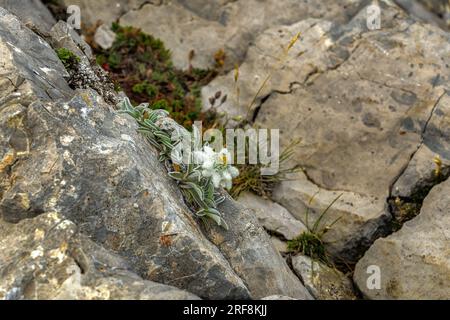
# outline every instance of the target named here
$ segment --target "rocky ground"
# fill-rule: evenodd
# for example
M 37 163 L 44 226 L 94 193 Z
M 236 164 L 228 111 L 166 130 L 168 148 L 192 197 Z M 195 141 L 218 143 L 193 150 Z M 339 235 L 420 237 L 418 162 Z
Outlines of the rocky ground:
M 373 1 L 355 0 L 317 2 L 294 0 L 153 0 L 128 0 L 112 1 L 62 0 L 59 5 L 79 4 L 84 27 L 104 24 L 94 37 L 98 44 L 108 46 L 111 22 L 134 26 L 162 40 L 171 51 L 174 66 L 180 69 L 215 67 L 214 55 L 221 49 L 227 55 L 222 72 L 201 90 L 205 107 L 217 90 L 229 97 L 219 109 L 231 117 L 244 116 L 263 79 L 268 79 L 250 112 L 250 123 L 265 128 L 280 128 L 282 145 L 301 139 L 290 162 L 304 168 L 276 187 L 270 200 L 246 192 L 236 201 L 229 198 L 219 207 L 230 227 L 229 231 L 197 221 L 185 203 L 176 184 L 168 176 L 154 148 L 136 131 L 137 125 L 130 117 L 118 114 L 114 104 L 120 100 L 106 74 L 94 64 L 90 47 L 62 21 L 58 22 L 40 1 L 0 1 L 0 299 L 257 299 L 268 297 L 303 299 L 450 299 L 450 181 L 450 35 L 448 28 L 449 1 Z M 333 202 L 321 224 L 333 226 L 322 233 L 328 260 L 316 261 L 303 254 L 290 253 L 287 245 L 310 227 Z M 76 82 L 63 65 L 54 50 L 67 47 L 79 57 Z M 381 30 L 367 29 L 367 5 L 377 2 L 381 10 Z M 302 36 L 280 64 L 279 54 L 299 31 Z M 240 96 L 237 100 L 234 65 L 238 64 Z M 372 270 L 379 271 L 379 284 L 371 287 Z

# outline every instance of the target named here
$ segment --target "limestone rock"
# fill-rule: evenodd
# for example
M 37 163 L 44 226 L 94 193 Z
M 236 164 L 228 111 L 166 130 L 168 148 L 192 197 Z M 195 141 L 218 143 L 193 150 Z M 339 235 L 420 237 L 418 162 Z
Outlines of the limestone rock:
M 95 1 L 83 0 L 56 0 L 65 7 L 75 5 L 80 8 L 81 16 L 81 22 L 86 26 L 95 26 L 99 21 L 109 26 L 114 22 L 115 22 L 124 14 L 131 10 L 137 9 L 145 3 L 159 4 L 162 0 L 99 0 Z
M 0 0 L 0 7 L 2 7 L 20 18 L 25 25 L 35 28 L 41 32 L 45 33 L 50 31 L 50 30 L 56 22 L 52 15 L 46 7 L 46 6 L 42 4 L 41 0 Z
M 248 115 L 258 127 L 279 129 L 283 147 L 293 140 L 302 139 L 301 143 L 292 159 L 292 164 L 302 165 L 305 174 L 298 177 L 298 181 L 282 183 L 275 193 L 275 200 L 304 223 L 306 208 L 311 207 L 310 224 L 339 195 L 344 194 L 323 219 L 324 225 L 341 218 L 325 236 L 327 247 L 334 256 L 346 263 L 355 263 L 374 240 L 388 232 L 390 216 L 387 203 L 393 185 L 403 173 L 421 145 L 433 145 L 433 152 L 446 160 L 446 152 L 437 146 L 446 146 L 446 129 L 438 129 L 428 121 L 442 108 L 443 94 L 449 89 L 450 69 L 449 64 L 450 36 L 439 28 L 410 19 L 402 10 L 381 1 L 382 30 L 367 30 L 366 11 L 365 7 L 347 23 L 338 25 L 325 20 L 309 19 L 290 25 L 268 29 L 259 35 L 248 51 L 245 61 L 240 67 L 240 98 L 237 104 L 234 71 L 213 80 L 202 92 L 205 105 L 212 94 L 219 90 L 230 97 L 220 110 L 228 113 L 230 117 Z M 299 31 L 302 36 L 284 59 L 282 51 Z M 248 107 L 259 88 L 270 73 L 270 78 L 250 112 Z M 414 180 L 410 186 L 420 185 L 420 181 Z M 427 170 L 428 176 L 435 167 Z M 317 192 L 313 202 L 308 203 Z
M 373 299 L 438 299 L 447 300 L 450 296 L 450 218 L 449 214 L 450 208 L 450 199 L 448 195 L 450 191 L 450 180 L 447 181 L 433 188 L 430 194 L 426 197 L 419 216 L 404 224 L 401 230 L 385 238 L 378 239 L 357 264 L 354 275 L 354 281 L 366 298 Z M 379 276 L 380 286 L 376 288 L 377 282 L 376 276 Z
M 269 237 L 263 228 L 259 224 L 252 211 L 236 203 L 230 196 L 226 195 L 226 200 L 218 207 L 228 220 L 234 222 L 230 226 L 230 230 L 226 231 L 216 226 L 211 226 L 206 232 L 209 239 L 217 246 L 233 267 L 237 274 L 242 278 L 249 289 L 253 297 L 260 298 L 269 295 L 274 295 L 278 294 L 290 296 L 297 299 L 304 300 L 308 300 L 312 298 L 311 296 L 298 279 L 289 268 L 280 254 L 272 245 Z
M 450 24 L 445 21 L 447 12 L 445 9 L 445 3 L 446 1 L 448 6 L 448 0 L 395 0 L 395 4 L 396 3 L 413 16 L 420 19 L 425 22 L 433 24 L 440 27 L 445 30 L 449 30 Z
M 352 300 L 356 299 L 351 280 L 339 271 L 335 269 L 331 268 L 324 264 L 313 260 L 306 256 L 299 255 L 292 258 L 292 265 L 294 270 L 302 279 L 305 286 L 316 299 L 321 300 Z
M 331 191 L 321 188 L 309 181 L 303 172 L 289 176 L 289 181 L 283 181 L 275 190 L 273 196 L 276 201 L 282 204 L 299 220 L 312 228 L 319 217 L 327 210 L 318 227 L 318 233 L 330 226 L 332 227 L 324 234 L 323 238 L 327 251 L 334 258 L 336 263 L 347 264 L 358 259 L 358 253 L 364 251 L 374 239 L 384 235 L 387 231 L 386 223 L 390 220 L 390 215 L 385 208 L 386 204 L 385 199 L 365 196 L 355 192 Z
M 297 220 L 282 206 L 270 200 L 260 197 L 249 192 L 245 192 L 240 195 L 238 202 L 253 210 L 261 225 L 263 225 L 266 230 L 279 234 L 288 240 L 291 240 L 307 230 L 306 226 L 301 221 Z
M 271 236 L 271 240 L 273 245 L 278 252 L 283 253 L 287 253 L 288 251 L 287 242 L 285 242 L 281 240 L 277 237 L 273 236 Z
M 55 212 L 41 214 L 35 218 L 23 220 L 17 224 L 11 224 L 0 220 L 0 295 L 0 299 L 38 299 L 42 300 L 55 299 L 109 300 L 130 299 L 157 300 L 174 300 L 199 299 L 196 296 L 176 288 L 144 280 L 129 270 L 127 264 L 119 257 L 107 251 L 94 243 L 87 237 L 79 233 L 75 224 Z M 11 259 L 14 257 L 22 257 L 19 259 Z
M 116 38 L 116 34 L 107 26 L 103 24 L 98 28 L 97 29 L 94 38 L 94 40 L 98 46 L 99 46 L 103 49 L 106 50 L 111 48 Z
M 302 299 L 311 297 L 273 247 L 268 236 L 252 215 L 229 198 L 220 207 L 230 226 L 230 231 L 202 225 L 187 207 L 177 186 L 168 176 L 165 167 L 159 162 L 157 153 L 138 131 L 134 119 L 118 113 L 87 82 L 87 89 L 73 91 L 67 84 L 64 78 L 67 74 L 52 48 L 41 38 L 25 27 L 17 18 L 0 8 L 0 51 L 5 72 L 1 73 L 0 120 L 0 217 L 2 223 L 27 225 L 47 212 L 57 212 L 76 226 L 78 232 L 106 251 L 117 255 L 126 262 L 129 271 L 144 279 L 183 289 L 203 298 L 214 299 L 240 299 L 257 298 L 272 294 L 287 295 Z M 149 290 L 144 283 L 128 289 L 133 297 L 154 297 L 165 290 L 165 286 Z M 92 289 L 104 284 L 110 287 L 109 292 L 121 290 L 122 276 L 112 275 L 110 280 L 93 280 Z M 76 283 L 85 283 L 74 273 L 67 284 Z M 90 298 L 82 288 L 76 298 Z M 173 297 L 194 297 L 191 295 L 174 293 Z M 55 287 L 41 291 L 50 296 Z M 11 276 L 11 281 L 21 276 L 20 272 Z M 67 291 L 59 297 L 67 297 Z
M 138 10 L 131 11 L 120 17 L 120 23 L 124 25 L 132 25 L 162 40 L 172 53 L 174 65 L 181 69 L 186 69 L 190 66 L 207 69 L 215 66 L 214 54 L 223 49 L 226 55 L 225 69 L 230 69 L 245 58 L 248 47 L 257 35 L 268 28 L 282 24 L 290 24 L 311 17 L 320 18 L 325 17 L 335 21 L 346 21 L 360 6 L 360 1 L 352 0 L 341 1 L 338 5 L 335 1 L 329 0 L 311 3 L 294 0 L 266 0 L 262 6 L 260 0 L 240 0 L 236 1 L 222 0 L 197 0 L 193 1 L 178 0 L 165 2 L 159 5 L 149 4 L 143 6 Z M 188 60 L 192 49 L 195 53 L 192 61 Z
M 51 29 L 49 33 L 49 41 L 52 45 L 53 48 L 66 48 L 75 54 L 87 64 L 91 60 L 94 58 L 92 51 L 88 44 L 79 36 L 77 32 L 68 26 L 66 22 L 62 21 L 58 21 Z

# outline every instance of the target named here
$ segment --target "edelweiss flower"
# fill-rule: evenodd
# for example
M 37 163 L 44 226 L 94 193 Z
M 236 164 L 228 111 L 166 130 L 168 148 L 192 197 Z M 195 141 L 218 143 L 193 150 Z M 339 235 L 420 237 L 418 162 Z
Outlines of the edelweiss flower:
M 194 158 L 201 167 L 202 169 L 202 176 L 206 177 L 211 179 L 215 188 L 224 187 L 222 188 L 231 189 L 232 185 L 232 179 L 239 175 L 238 169 L 230 165 L 229 165 L 231 157 L 229 151 L 225 148 L 217 153 L 209 146 L 204 146 L 202 151 L 196 151 L 194 154 Z

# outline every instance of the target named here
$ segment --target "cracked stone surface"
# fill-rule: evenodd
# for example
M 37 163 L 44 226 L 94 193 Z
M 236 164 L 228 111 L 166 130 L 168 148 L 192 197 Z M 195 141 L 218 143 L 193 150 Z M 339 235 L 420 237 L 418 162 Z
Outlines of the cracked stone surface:
M 318 278 L 325 289 L 306 276 L 308 257 L 293 259 L 293 266 L 308 290 L 288 267 L 278 252 L 286 252 L 286 243 L 267 235 L 261 225 L 287 239 L 315 221 L 337 198 L 320 225 L 322 229 L 337 221 L 324 236 L 327 251 L 337 263 L 356 267 L 354 281 L 366 299 L 449 299 L 449 221 L 450 131 L 450 34 L 445 32 L 446 1 L 380 1 L 382 29 L 367 31 L 365 6 L 371 1 L 358 0 L 332 1 L 265 0 L 263 7 L 260 0 L 59 0 L 64 5 L 79 5 L 84 26 L 93 25 L 100 19 L 106 27 L 115 21 L 138 28 L 163 40 L 172 53 L 176 68 L 214 67 L 214 53 L 223 48 L 227 56 L 224 73 L 202 90 L 204 106 L 218 90 L 229 97 L 220 109 L 230 116 L 244 116 L 262 128 L 280 128 L 283 147 L 296 138 L 303 140 L 290 163 L 302 165 L 303 170 L 275 188 L 273 198 L 279 205 L 254 198 L 239 204 L 228 198 L 220 209 L 231 222 L 229 232 L 194 221 L 175 185 L 167 178 L 151 147 L 135 131 L 135 122 L 116 113 L 102 89 L 89 81 L 75 92 L 66 84 L 67 72 L 50 47 L 68 47 L 83 59 L 84 72 L 93 73 L 89 66 L 90 50 L 76 33 L 67 33 L 64 21 L 57 24 L 39 0 L 16 1 L 0 0 L 1 5 L 20 17 L 21 22 L 0 7 L 0 299 L 196 299 L 236 299 L 257 298 L 282 299 L 343 298 L 335 289 L 341 282 L 326 272 Z M 388 202 L 395 198 L 410 199 L 426 196 L 420 214 L 391 235 L 392 213 Z M 381 267 L 381 289 L 371 290 L 367 287 L 369 265 Z M 300 40 L 286 53 L 290 40 L 300 32 Z M 406 15 L 405 10 L 438 27 L 426 24 Z M 239 82 L 234 82 L 234 63 L 239 63 Z M 268 83 L 253 102 L 254 96 L 266 78 Z M 13 255 L 27 256 L 21 261 L 8 259 Z M 429 15 L 426 6 L 441 16 Z M 400 3 L 405 11 L 393 6 L 392 2 Z M 191 50 L 196 51 L 191 62 L 188 57 Z M 269 206 L 272 212 L 261 212 Z
M 357 264 L 354 275 L 354 280 L 358 287 L 365 297 L 372 299 L 440 299 L 447 300 L 450 296 L 450 199 L 448 195 L 450 191 L 450 180 L 434 187 L 424 202 L 419 216 L 404 224 L 401 230 L 386 238 L 378 239 Z M 370 286 L 375 284 L 372 271 L 368 269 L 371 265 L 379 268 L 380 284 L 379 288 Z
M 177 68 L 186 69 L 190 66 L 189 55 L 190 50 L 195 50 L 195 55 L 191 62 L 193 67 L 206 68 L 215 66 L 214 55 L 218 50 L 223 49 L 227 56 L 225 69 L 232 69 L 235 63 L 244 60 L 250 43 L 263 31 L 270 27 L 297 22 L 308 17 L 319 18 L 325 17 L 331 20 L 342 22 L 346 21 L 361 5 L 361 1 L 351 0 L 340 1 L 339 5 L 334 1 L 328 0 L 311 3 L 306 1 L 288 0 L 266 0 L 262 6 L 260 0 L 239 0 L 235 1 L 219 0 L 197 0 L 193 1 L 180 0 L 176 1 L 167 1 L 160 5 L 147 4 L 138 10 L 131 11 L 122 16 L 119 22 L 124 25 L 130 25 L 141 29 L 163 40 L 167 48 L 171 50 L 174 64 Z
M 177 287 L 203 298 L 214 299 L 233 299 L 259 298 L 269 295 L 285 295 L 301 299 L 312 298 L 272 245 L 269 237 L 251 214 L 228 198 L 219 209 L 231 220 L 230 230 L 203 226 L 187 208 L 177 187 L 167 175 L 166 169 L 157 159 L 157 153 L 136 130 L 137 126 L 134 120 L 119 114 L 92 88 L 73 90 L 69 88 L 64 78 L 67 74 L 52 48 L 40 37 L 28 29 L 14 16 L 0 7 L 0 53 L 2 60 L 0 111 L 0 219 L 4 225 L 19 224 L 27 230 L 27 221 L 31 225 L 45 213 L 56 212 L 76 226 L 77 232 L 90 238 L 92 242 L 106 251 L 119 256 L 127 263 L 130 271 L 143 279 Z M 143 284 L 131 289 L 130 296 L 141 297 L 141 289 L 158 297 L 164 286 L 147 289 Z M 121 281 L 119 277 L 111 282 L 112 287 Z M 6 228 L 20 234 L 21 228 Z M 11 276 L 12 281 L 20 276 L 20 272 Z M 71 281 L 79 281 L 75 272 Z M 89 298 L 86 294 L 80 292 L 80 298 Z M 29 297 L 45 297 L 46 288 L 41 295 Z M 7 292 L 12 290 L 10 284 L 6 284 Z M 0 258 L 0 270 L 5 261 Z M 184 297 L 174 291 L 174 297 Z
M 374 240 L 388 231 L 388 223 L 391 218 L 386 203 L 394 183 L 398 180 L 399 191 L 405 183 L 411 190 L 421 183 L 418 177 L 431 175 L 435 169 L 427 156 L 438 155 L 445 161 L 449 158 L 445 149 L 447 144 L 445 123 L 447 115 L 443 109 L 446 104 L 450 75 L 449 59 L 450 41 L 449 34 L 436 27 L 418 22 L 407 17 L 404 12 L 382 2 L 383 28 L 377 31 L 367 31 L 364 9 L 347 24 L 337 25 L 325 20 L 308 19 L 292 25 L 273 28 L 263 32 L 249 49 L 245 61 L 240 67 L 240 96 L 237 102 L 233 71 L 216 79 L 202 91 L 204 100 L 219 90 L 231 98 L 220 108 L 231 116 L 250 114 L 258 126 L 265 128 L 280 128 L 282 145 L 298 138 L 303 139 L 292 161 L 304 167 L 304 174 L 299 174 L 296 181 L 283 182 L 275 192 L 275 199 L 305 224 L 306 207 L 311 207 L 310 224 L 337 196 L 342 195 L 325 217 L 323 226 L 341 218 L 325 236 L 327 247 L 333 256 L 347 263 L 355 263 Z M 280 64 L 280 54 L 298 31 L 302 36 Z M 250 112 L 248 107 L 261 84 L 272 69 L 273 73 Z M 432 149 L 426 154 L 418 149 Z M 308 203 L 315 194 L 314 201 Z
M 408 164 L 403 173 L 395 183 L 392 189 L 392 196 L 395 197 L 407 198 L 413 195 L 420 193 L 424 188 L 431 187 L 437 183 L 439 179 L 446 178 L 450 175 L 450 162 L 450 91 L 446 91 L 439 99 L 429 120 L 421 140 L 420 145 Z M 435 158 L 438 154 L 442 163 L 440 170 L 440 174 L 437 174 L 437 166 L 435 162 Z

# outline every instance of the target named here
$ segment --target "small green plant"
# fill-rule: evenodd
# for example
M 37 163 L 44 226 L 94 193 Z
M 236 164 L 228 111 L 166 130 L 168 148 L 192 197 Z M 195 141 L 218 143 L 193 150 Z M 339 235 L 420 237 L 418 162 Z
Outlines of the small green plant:
M 300 235 L 292 240 L 288 241 L 288 248 L 289 252 L 296 253 L 301 253 L 314 259 L 321 261 L 327 260 L 326 250 L 322 239 L 317 235 L 313 233 L 309 232 L 305 232 Z
M 329 206 L 323 211 L 315 222 L 311 228 L 309 222 L 309 208 L 314 198 L 314 196 L 310 199 L 305 216 L 305 223 L 307 230 L 292 240 L 288 241 L 288 251 L 295 254 L 301 253 L 319 261 L 323 262 L 327 264 L 331 264 L 330 260 L 326 251 L 323 237 L 342 217 L 335 219 L 332 223 L 325 226 L 321 226 L 322 221 L 332 206 L 339 200 L 342 194 L 331 202 Z
M 229 153 L 224 149 L 217 154 L 207 145 L 201 147 L 201 134 L 194 125 L 192 134 L 168 117 L 169 113 L 162 109 L 154 110 L 149 108 L 147 103 L 134 107 L 127 97 L 120 104 L 121 113 L 126 113 L 133 117 L 139 125 L 139 130 L 159 152 L 159 160 L 166 163 L 166 167 L 172 168 L 167 174 L 177 182 L 186 201 L 197 217 L 203 220 L 209 219 L 228 230 L 228 226 L 217 208 L 220 203 L 225 199 L 217 189 L 221 187 L 230 189 L 232 178 L 238 175 L 239 171 L 228 164 Z M 177 157 L 177 148 L 186 134 L 192 135 L 194 151 L 191 154 L 187 165 L 182 159 L 181 151 Z
M 277 64 L 264 81 L 247 108 L 247 117 L 241 116 L 228 119 L 225 113 L 219 111 L 220 107 L 227 102 L 228 96 L 219 91 L 209 99 L 211 106 L 207 111 L 202 111 L 201 87 L 206 84 L 217 74 L 217 70 L 202 70 L 191 67 L 186 71 L 177 70 L 172 64 L 169 52 L 161 41 L 132 27 L 124 27 L 113 23 L 113 30 L 117 36 L 112 48 L 108 50 L 102 50 L 93 46 L 97 54 L 97 62 L 110 73 L 134 104 L 148 102 L 151 109 L 155 110 L 160 109 L 168 111 L 171 117 L 184 127 L 190 129 L 195 121 L 202 121 L 203 130 L 213 128 L 224 131 L 230 120 L 238 123 L 238 127 L 243 127 L 248 124 L 252 125 L 249 115 L 258 97 L 272 76 L 273 71 L 284 64 L 288 57 L 289 52 L 300 38 L 300 34 L 296 34 L 282 51 L 278 59 Z M 281 154 L 280 161 L 281 170 L 274 176 L 261 176 L 262 165 L 245 164 L 237 166 L 241 173 L 233 182 L 233 187 L 229 193 L 236 199 L 243 191 L 250 191 L 265 197 L 270 197 L 275 185 L 279 182 L 287 179 L 287 175 L 298 170 L 298 166 L 287 167 L 287 163 L 293 152 L 293 147 L 299 143 L 295 142 Z M 222 68 L 225 62 L 226 54 L 222 49 L 215 54 L 217 68 Z M 235 67 L 235 81 L 237 100 L 239 102 L 239 66 Z M 196 53 L 192 51 L 189 55 L 192 59 Z
M 114 23 L 111 28 L 116 34 L 116 39 L 111 49 L 103 50 L 96 46 L 91 36 L 87 37 L 93 47 L 97 57 L 97 63 L 104 69 L 109 72 L 112 78 L 135 104 L 148 102 L 151 108 L 155 109 L 162 108 L 170 112 L 172 118 L 186 128 L 190 128 L 195 120 L 202 120 L 205 127 L 210 127 L 202 115 L 202 105 L 200 88 L 207 83 L 217 74 L 217 70 L 202 70 L 194 68 L 185 71 L 176 69 L 172 64 L 170 51 L 166 49 L 162 41 L 147 34 L 138 29 L 131 27 L 125 27 Z
M 73 53 L 73 52 L 66 48 L 61 48 L 56 50 L 58 57 L 61 61 L 66 69 L 69 70 L 73 69 L 77 66 L 80 61 L 80 58 Z

